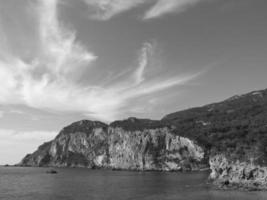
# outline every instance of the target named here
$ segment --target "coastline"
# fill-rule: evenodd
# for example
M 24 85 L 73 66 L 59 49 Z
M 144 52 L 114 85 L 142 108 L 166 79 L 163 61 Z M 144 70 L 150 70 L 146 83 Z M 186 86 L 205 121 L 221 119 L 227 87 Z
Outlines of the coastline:
M 61 169 L 85 169 L 95 171 L 111 171 L 120 172 L 118 171 L 127 172 L 134 172 L 147 173 L 151 172 L 160 173 L 177 173 L 186 174 L 199 173 L 204 172 L 202 173 L 207 173 L 207 178 L 206 183 L 214 189 L 216 190 L 231 191 L 246 191 L 250 192 L 257 191 L 267 191 L 267 187 L 266 185 L 254 184 L 257 182 L 250 181 L 228 182 L 229 176 L 228 174 L 228 179 L 225 175 L 224 178 L 218 177 L 215 179 L 211 179 L 212 169 L 208 168 L 204 168 L 197 170 L 188 170 L 184 171 L 180 170 L 168 170 L 170 171 L 162 170 L 150 170 L 128 169 L 123 169 L 103 167 L 101 168 L 94 168 L 78 166 L 73 167 L 55 166 L 32 166 L 10 165 L 6 166 L 4 165 L 0 165 L 1 168 L 28 168 L 51 169 L 55 169 L 60 172 Z

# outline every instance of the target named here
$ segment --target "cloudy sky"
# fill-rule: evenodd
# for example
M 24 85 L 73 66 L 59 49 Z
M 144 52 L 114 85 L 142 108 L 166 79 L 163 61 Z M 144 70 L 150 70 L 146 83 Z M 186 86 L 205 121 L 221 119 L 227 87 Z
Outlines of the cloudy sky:
M 267 21 L 267 0 L 23 0 L 0 0 L 0 160 L 0 164 L 18 162 L 25 154 L 34 150 L 40 144 L 53 138 L 62 127 L 81 119 L 100 120 L 106 122 L 131 116 L 158 119 L 171 112 L 222 100 L 236 94 L 267 88 Z

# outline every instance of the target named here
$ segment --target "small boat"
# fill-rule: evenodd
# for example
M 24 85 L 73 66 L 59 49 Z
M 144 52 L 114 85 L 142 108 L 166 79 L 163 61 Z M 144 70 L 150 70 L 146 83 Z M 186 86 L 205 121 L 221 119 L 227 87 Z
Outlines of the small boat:
M 56 170 L 52 169 L 51 170 L 47 170 L 46 173 L 51 174 L 57 174 L 58 172 Z

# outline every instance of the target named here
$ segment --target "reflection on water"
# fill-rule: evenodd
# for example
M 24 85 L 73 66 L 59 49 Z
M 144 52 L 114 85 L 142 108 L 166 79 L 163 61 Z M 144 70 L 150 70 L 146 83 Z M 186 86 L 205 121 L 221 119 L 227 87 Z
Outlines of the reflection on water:
M 208 176 L 208 172 L 180 173 L 144 172 L 117 171 L 103 170 L 75 169 L 58 169 L 59 174 L 49 174 L 45 173 L 47 169 L 43 168 L 21 168 L 7 167 L 9 168 L 0 167 L 0 199 L 11 200 L 19 199 L 20 200 L 110 200 L 189 200 L 239 200 L 267 200 L 267 192 L 252 192 L 230 191 L 221 191 L 212 189 L 206 182 Z

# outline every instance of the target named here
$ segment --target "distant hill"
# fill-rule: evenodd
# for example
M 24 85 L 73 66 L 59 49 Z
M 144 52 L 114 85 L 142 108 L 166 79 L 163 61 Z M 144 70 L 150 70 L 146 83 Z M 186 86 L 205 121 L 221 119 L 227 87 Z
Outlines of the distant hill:
M 221 102 L 177 112 L 165 116 L 162 121 L 176 126 L 175 134 L 184 136 L 195 140 L 205 148 L 208 154 L 212 155 L 214 154 L 223 153 L 231 157 L 232 159 L 247 160 L 253 159 L 258 164 L 267 165 L 267 90 L 261 90 L 242 95 L 237 95 Z

